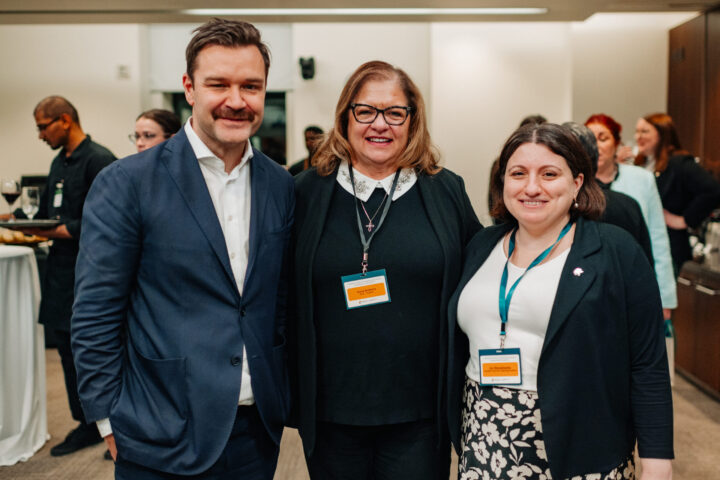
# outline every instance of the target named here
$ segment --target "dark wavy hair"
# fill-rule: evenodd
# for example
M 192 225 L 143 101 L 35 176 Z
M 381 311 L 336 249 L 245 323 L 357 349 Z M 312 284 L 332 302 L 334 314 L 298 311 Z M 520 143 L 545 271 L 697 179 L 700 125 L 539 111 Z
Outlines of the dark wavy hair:
M 516 219 L 511 215 L 504 203 L 503 194 L 505 173 L 509 159 L 521 145 L 528 143 L 543 145 L 556 154 L 564 158 L 574 178 L 582 174 L 584 179 L 576 198 L 577 207 L 571 205 L 570 214 L 572 220 L 582 217 L 588 219 L 594 220 L 600 217 L 605 207 L 605 198 L 592 173 L 591 161 L 579 140 L 567 128 L 551 123 L 543 124 L 529 124 L 521 127 L 512 134 L 504 145 L 499 159 L 498 168 L 491 180 L 491 193 L 493 204 L 491 215 L 495 218 L 511 223 L 517 223 Z

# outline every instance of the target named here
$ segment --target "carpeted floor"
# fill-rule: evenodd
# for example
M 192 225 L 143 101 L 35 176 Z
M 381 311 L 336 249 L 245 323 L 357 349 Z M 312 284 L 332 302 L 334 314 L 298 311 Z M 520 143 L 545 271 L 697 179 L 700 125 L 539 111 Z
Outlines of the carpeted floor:
M 10 479 L 35 480 L 111 480 L 113 476 L 113 463 L 103 459 L 104 445 L 98 445 L 65 457 L 56 458 L 49 455 L 50 448 L 60 442 L 75 425 L 70 415 L 64 388 L 59 357 L 55 350 L 46 350 L 48 410 L 48 427 L 51 438 L 43 448 L 28 461 L 8 467 L 0 467 L 0 480 Z M 674 389 L 675 443 L 674 480 L 705 480 L 720 479 L 720 402 L 710 398 L 680 376 L 676 376 Z M 275 476 L 276 480 L 308 480 L 308 476 L 304 461 L 300 440 L 295 430 L 286 429 L 282 443 L 278 468 Z M 456 472 L 456 464 L 454 460 L 452 472 Z

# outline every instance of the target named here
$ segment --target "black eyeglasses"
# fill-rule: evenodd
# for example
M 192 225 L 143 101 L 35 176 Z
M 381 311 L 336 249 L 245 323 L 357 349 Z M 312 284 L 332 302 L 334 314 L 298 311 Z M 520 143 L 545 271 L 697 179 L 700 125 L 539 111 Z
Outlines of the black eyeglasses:
M 61 116 L 59 116 L 46 123 L 42 124 L 37 124 L 37 129 L 40 133 L 41 132 L 45 131 L 50 125 L 61 119 Z
M 157 137 L 158 135 L 154 133 L 150 133 L 144 132 L 140 134 L 134 133 L 128 135 L 129 140 L 133 143 L 135 143 L 141 138 L 147 140 L 151 140 Z
M 370 105 L 364 104 L 351 103 L 350 108 L 355 119 L 359 123 L 366 124 L 370 124 L 374 122 L 379 114 L 382 114 L 385 121 L 388 125 L 398 126 L 404 124 L 414 107 L 406 106 L 393 106 L 383 109 L 379 109 Z

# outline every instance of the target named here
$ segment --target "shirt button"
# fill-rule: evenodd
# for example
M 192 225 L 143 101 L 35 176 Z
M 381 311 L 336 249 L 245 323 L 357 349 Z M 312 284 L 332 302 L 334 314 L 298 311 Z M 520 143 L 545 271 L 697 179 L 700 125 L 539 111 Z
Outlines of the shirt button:
M 241 358 L 238 356 L 233 356 L 231 359 L 231 365 L 236 366 L 238 366 L 241 362 Z
M 229 216 L 228 217 L 228 221 L 232 221 L 233 220 L 233 216 L 231 215 Z
M 233 259 L 234 259 L 236 255 L 234 252 L 230 254 L 230 258 Z

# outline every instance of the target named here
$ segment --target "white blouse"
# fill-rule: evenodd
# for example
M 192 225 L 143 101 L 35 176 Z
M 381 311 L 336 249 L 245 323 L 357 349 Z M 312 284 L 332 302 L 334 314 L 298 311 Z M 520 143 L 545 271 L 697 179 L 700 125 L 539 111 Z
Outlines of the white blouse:
M 519 348 L 521 355 L 522 384 L 508 387 L 526 390 L 537 391 L 537 373 L 540 356 L 562 270 L 570 250 L 569 247 L 556 257 L 533 268 L 522 278 L 515 290 L 510 304 L 506 329 L 505 348 Z M 466 376 L 479 383 L 479 349 L 494 349 L 500 347 L 500 338 L 501 320 L 499 312 L 499 294 L 501 277 L 507 259 L 501 239 L 483 264 L 465 286 L 459 298 L 457 317 L 459 326 L 469 339 L 470 359 L 466 367 Z M 526 269 L 517 267 L 510 262 L 508 266 L 508 280 L 506 292 L 510 290 L 515 281 Z

